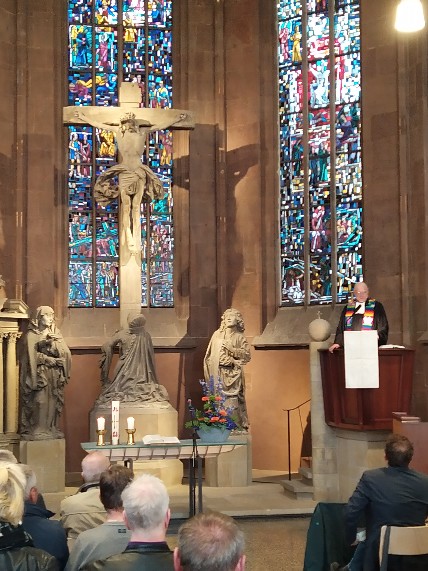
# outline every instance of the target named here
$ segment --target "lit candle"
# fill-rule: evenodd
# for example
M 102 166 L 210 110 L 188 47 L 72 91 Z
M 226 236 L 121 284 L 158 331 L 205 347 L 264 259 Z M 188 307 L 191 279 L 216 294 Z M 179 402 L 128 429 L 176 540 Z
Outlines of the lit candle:
M 129 430 L 133 430 L 135 427 L 135 421 L 134 417 L 128 417 L 127 420 L 127 427 Z
M 104 430 L 105 428 L 105 419 L 104 417 L 101 417 L 97 418 L 97 429 L 100 430 Z

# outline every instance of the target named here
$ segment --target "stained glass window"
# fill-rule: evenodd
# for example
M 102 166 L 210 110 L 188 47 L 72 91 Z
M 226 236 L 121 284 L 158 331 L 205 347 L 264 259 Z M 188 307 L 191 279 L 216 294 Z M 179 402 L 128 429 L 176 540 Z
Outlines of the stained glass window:
M 316 304 L 345 301 L 355 282 L 362 280 L 362 176 L 361 153 L 361 82 L 360 59 L 360 6 L 358 0 L 279 0 L 277 4 L 278 26 L 278 41 L 280 152 L 280 225 L 281 259 L 281 304 L 285 306 Z
M 172 0 L 121 0 L 69 0 L 68 5 L 68 97 L 69 105 L 84 106 L 117 106 L 119 85 L 123 81 L 137 83 L 141 91 L 142 107 L 161 108 L 172 107 Z M 117 153 L 114 133 L 82 125 L 71 125 L 69 131 L 68 171 L 69 221 L 69 306 L 74 307 L 118 307 L 120 302 L 119 279 L 119 203 L 115 201 L 104 207 L 93 201 L 92 190 L 96 179 L 104 170 L 117 162 Z M 173 247 L 174 239 L 172 209 L 172 133 L 168 130 L 154 133 L 148 139 L 142 161 L 154 171 L 162 182 L 165 190 L 165 198 L 141 205 L 142 251 L 142 306 L 169 307 L 173 305 Z

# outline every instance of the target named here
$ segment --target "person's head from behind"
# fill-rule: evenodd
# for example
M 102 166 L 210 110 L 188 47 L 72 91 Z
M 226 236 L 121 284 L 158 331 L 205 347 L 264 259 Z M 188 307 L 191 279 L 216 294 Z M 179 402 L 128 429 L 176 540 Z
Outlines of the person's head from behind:
M 34 471 L 29 465 L 21 464 L 20 466 L 25 476 L 26 482 L 24 492 L 24 499 L 32 503 L 37 503 L 38 496 L 37 481 L 36 475 Z
M 18 464 L 6 463 L 0 463 L 0 521 L 6 522 L 14 526 L 18 525 L 23 516 L 24 506 L 24 491 L 26 483 L 24 472 Z
M 99 482 L 100 477 L 102 472 L 106 471 L 110 467 L 110 462 L 108 458 L 101 452 L 97 451 L 92 451 L 85 456 L 82 461 L 82 477 L 85 483 Z
M 0 462 L 4 462 L 8 463 L 17 464 L 18 462 L 17 458 L 15 456 L 10 450 L 6 449 L 0 449 Z
M 149 538 L 158 537 L 158 541 L 165 537 L 170 518 L 169 501 L 169 497 L 165 486 L 161 480 L 154 476 L 148 474 L 144 474 L 136 479 L 122 492 L 122 499 L 125 519 L 127 526 L 132 532 L 132 536 L 139 535 Z
M 123 491 L 133 478 L 133 472 L 129 468 L 118 465 L 114 465 L 100 475 L 100 499 L 106 511 L 122 511 L 123 507 L 122 498 L 121 496 Z
M 390 467 L 407 467 L 410 463 L 413 457 L 414 449 L 412 444 L 407 437 L 397 434 L 393 434 L 388 437 L 385 446 L 385 457 Z
M 229 516 L 216 512 L 207 512 L 199 514 L 185 522 L 178 531 L 178 543 L 174 553 L 174 571 L 241 571 L 245 569 L 244 541 L 243 533 Z

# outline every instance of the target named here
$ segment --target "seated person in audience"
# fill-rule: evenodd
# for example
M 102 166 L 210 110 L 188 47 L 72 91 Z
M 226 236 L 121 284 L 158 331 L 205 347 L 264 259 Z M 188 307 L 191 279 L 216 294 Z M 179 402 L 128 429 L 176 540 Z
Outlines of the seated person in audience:
M 65 571 L 79 571 L 85 564 L 98 559 L 105 559 L 112 555 L 122 553 L 127 546 L 131 535 L 124 522 L 123 511 L 123 505 L 121 495 L 124 489 L 133 480 L 133 471 L 123 466 L 117 465 L 111 467 L 100 475 L 100 498 L 107 514 L 107 519 L 102 525 L 80 533 L 74 545 Z
M 0 570 L 27 571 L 58 571 L 59 567 L 56 559 L 44 551 L 34 547 L 32 539 L 24 529 L 21 523 L 24 511 L 24 492 L 26 481 L 24 473 L 20 466 L 16 464 L 1 462 L 0 467 Z
M 208 512 L 199 514 L 185 522 L 178 531 L 178 545 L 174 551 L 174 571 L 241 571 L 245 570 L 244 536 L 232 518 L 217 512 Z
M 37 505 L 38 493 L 36 476 L 33 470 L 27 465 L 21 465 L 26 479 L 26 483 L 24 499 L 24 516 L 22 522 L 24 530 L 32 537 L 34 546 L 45 551 L 57 559 L 59 568 L 62 571 L 65 567 L 69 554 L 66 535 L 59 521 L 50 520 L 55 514 L 48 510 Z
M 18 461 L 14 454 L 9 450 L 7 449 L 0 449 L 0 462 L 12 463 L 18 463 Z
M 18 464 L 18 460 L 15 456 L 10 450 L 6 449 L 0 449 L 0 462 L 13 463 Z M 41 492 L 38 492 L 37 502 L 35 503 L 42 508 L 46 509 L 46 507 L 43 496 Z
M 130 542 L 123 553 L 101 560 L 86 564 L 81 571 L 141 571 L 173 571 L 173 554 L 166 542 L 166 533 L 170 519 L 169 500 L 168 493 L 163 483 L 157 477 L 147 474 L 143 474 L 132 482 L 122 493 L 122 497 L 125 521 L 131 532 Z
M 78 535 L 82 532 L 96 527 L 104 522 L 106 518 L 106 513 L 99 496 L 99 480 L 102 472 L 108 469 L 110 465 L 110 461 L 102 452 L 96 451 L 92 451 L 85 456 L 82 461 L 82 476 L 84 483 L 79 489 L 77 493 L 64 499 L 61 503 L 60 509 L 61 521 L 63 527 L 67 535 L 69 548 L 71 549 Z
M 345 509 L 345 518 L 346 534 L 350 544 L 355 543 L 357 531 L 357 524 L 363 514 L 365 514 L 367 540 L 359 543 L 352 560 L 342 568 L 337 562 L 331 563 L 331 571 L 379 571 L 379 552 L 380 532 L 382 525 L 402 526 L 423 526 L 428 515 L 428 475 L 417 472 L 409 468 L 414 452 L 413 446 L 407 437 L 397 434 L 392 434 L 387 440 L 385 447 L 385 458 L 387 462 L 387 467 L 365 471 L 360 480 Z M 398 556 L 390 556 L 391 561 L 399 564 Z

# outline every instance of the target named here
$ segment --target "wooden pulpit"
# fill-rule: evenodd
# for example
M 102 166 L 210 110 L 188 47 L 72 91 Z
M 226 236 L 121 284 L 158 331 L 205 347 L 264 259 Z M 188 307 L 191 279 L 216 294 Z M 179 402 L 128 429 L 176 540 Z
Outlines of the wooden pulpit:
M 359 431 L 382 430 L 392 430 L 393 423 L 392 412 L 410 410 L 412 386 L 414 357 L 414 349 L 392 348 L 390 349 L 379 349 L 379 388 L 369 389 L 346 389 L 345 384 L 345 375 L 344 354 L 343 350 L 337 350 L 331 353 L 327 350 L 319 350 L 320 358 L 326 423 L 333 427 Z

